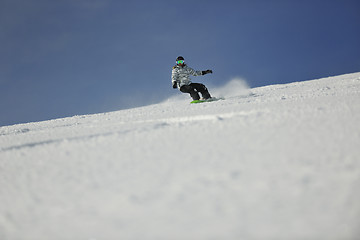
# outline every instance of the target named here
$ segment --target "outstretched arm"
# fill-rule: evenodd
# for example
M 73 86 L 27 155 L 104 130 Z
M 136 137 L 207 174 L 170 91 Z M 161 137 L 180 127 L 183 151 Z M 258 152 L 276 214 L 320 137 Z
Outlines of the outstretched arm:
M 198 76 L 203 75 L 202 72 L 203 71 L 197 71 L 193 69 L 192 68 L 187 66 L 188 72 L 189 73 L 194 76 Z
M 195 71 L 195 70 L 189 67 L 188 68 L 191 75 L 196 76 L 204 75 L 209 73 L 213 73 L 212 70 L 199 71 Z

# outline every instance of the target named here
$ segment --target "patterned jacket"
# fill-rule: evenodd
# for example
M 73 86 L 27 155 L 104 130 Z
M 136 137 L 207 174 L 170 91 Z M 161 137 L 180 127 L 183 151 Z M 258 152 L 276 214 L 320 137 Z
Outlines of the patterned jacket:
M 178 65 L 175 65 L 172 70 L 172 83 L 173 85 L 175 81 L 177 83 L 177 87 L 180 89 L 181 86 L 192 84 L 191 83 L 190 75 L 197 76 L 203 75 L 202 72 L 203 71 L 197 71 L 189 67 L 186 64 L 182 66 Z

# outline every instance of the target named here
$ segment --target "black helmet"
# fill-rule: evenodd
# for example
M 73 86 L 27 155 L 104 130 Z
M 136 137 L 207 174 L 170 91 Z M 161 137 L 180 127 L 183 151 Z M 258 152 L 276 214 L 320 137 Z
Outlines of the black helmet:
M 178 56 L 176 60 L 176 61 L 183 60 L 185 59 L 181 56 Z

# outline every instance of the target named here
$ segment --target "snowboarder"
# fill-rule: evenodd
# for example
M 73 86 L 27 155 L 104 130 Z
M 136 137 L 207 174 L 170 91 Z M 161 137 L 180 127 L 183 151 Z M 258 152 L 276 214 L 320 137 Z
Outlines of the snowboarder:
M 176 60 L 176 65 L 173 67 L 172 72 L 172 85 L 174 89 L 178 88 L 181 92 L 185 93 L 189 93 L 193 100 L 200 100 L 199 91 L 201 94 L 203 99 L 206 100 L 211 98 L 211 96 L 207 89 L 205 85 L 200 83 L 192 83 L 190 79 L 190 75 L 197 76 L 204 75 L 210 73 L 212 73 L 212 70 L 200 71 L 196 71 L 185 64 L 183 56 L 179 56 Z

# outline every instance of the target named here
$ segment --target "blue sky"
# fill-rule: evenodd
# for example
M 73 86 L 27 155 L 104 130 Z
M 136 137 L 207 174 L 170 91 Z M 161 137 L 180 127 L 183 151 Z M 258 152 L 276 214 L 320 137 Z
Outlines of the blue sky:
M 178 55 L 184 56 L 187 63 L 197 70 L 213 69 L 214 74 L 193 78 L 194 82 L 201 82 L 214 86 L 221 86 L 234 77 L 242 77 L 252 87 L 306 80 L 360 71 L 360 2 L 356 0 L 293 0 L 252 0 L 162 1 L 70 0 L 53 1 L 49 0 L 1 0 L 0 9 L 0 125 L 6 125 L 85 114 L 111 111 L 159 102 L 176 93 L 171 87 L 171 69 Z

